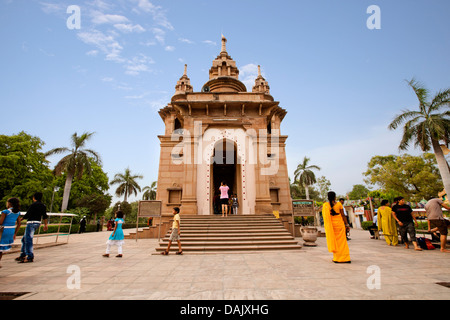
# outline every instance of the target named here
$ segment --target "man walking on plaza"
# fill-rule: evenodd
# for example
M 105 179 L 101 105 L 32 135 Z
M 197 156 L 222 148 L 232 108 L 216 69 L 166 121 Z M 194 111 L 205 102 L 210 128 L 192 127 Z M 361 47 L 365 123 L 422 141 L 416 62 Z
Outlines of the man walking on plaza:
M 450 206 L 444 203 L 442 199 L 436 198 L 432 198 L 434 199 L 429 200 L 425 206 L 425 209 L 427 214 L 428 226 L 428 231 L 429 233 L 433 227 L 433 231 L 439 231 L 440 235 L 441 248 L 440 249 L 441 252 L 450 252 L 450 250 L 446 249 L 447 238 L 448 232 L 448 228 L 450 224 L 450 221 L 446 220 L 443 215 L 442 208 L 443 207 L 450 211 Z
M 17 227 L 19 228 L 22 220 L 27 220 L 27 223 L 24 235 L 22 238 L 22 243 L 21 254 L 16 260 L 20 263 L 33 262 L 34 258 L 33 249 L 33 237 L 36 230 L 38 230 L 41 224 L 41 219 L 43 219 L 44 225 L 43 230 L 47 232 L 48 226 L 48 216 L 46 212 L 46 207 L 42 202 L 43 193 L 38 192 L 33 195 L 33 202 L 24 216 L 18 218 L 20 219 Z
M 416 237 L 415 225 L 418 225 L 416 218 L 412 214 L 413 210 L 409 205 L 405 204 L 405 201 L 403 197 L 398 197 L 398 204 L 393 206 L 392 213 L 395 219 L 399 225 L 399 230 L 402 240 L 405 245 L 406 250 L 409 248 L 408 237 L 408 233 L 416 251 L 423 251 L 418 245 Z

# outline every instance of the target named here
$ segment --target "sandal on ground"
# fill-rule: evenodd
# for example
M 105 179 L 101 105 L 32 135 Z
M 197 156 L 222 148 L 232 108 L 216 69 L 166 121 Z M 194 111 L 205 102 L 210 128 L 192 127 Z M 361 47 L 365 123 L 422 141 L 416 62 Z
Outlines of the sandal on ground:
M 122 254 L 118 254 L 117 256 L 116 254 L 116 258 L 122 258 Z
M 178 255 L 182 255 L 183 253 L 183 251 L 179 251 L 175 253 Z
M 109 254 L 103 254 L 102 257 L 109 257 Z
M 23 258 L 23 259 L 18 262 L 21 263 L 32 263 L 33 261 L 33 259 L 27 259 Z
M 170 253 L 166 250 L 160 253 L 163 255 L 167 255 Z

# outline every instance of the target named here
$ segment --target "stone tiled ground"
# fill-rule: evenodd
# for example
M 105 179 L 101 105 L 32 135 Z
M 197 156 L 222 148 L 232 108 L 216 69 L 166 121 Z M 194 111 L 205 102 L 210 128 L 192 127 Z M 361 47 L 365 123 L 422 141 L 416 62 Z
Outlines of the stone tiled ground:
M 276 300 L 335 299 L 398 299 L 445 300 L 450 299 L 450 289 L 435 283 L 440 282 L 450 282 L 450 253 L 445 254 L 437 250 L 417 252 L 411 248 L 407 250 L 402 247 L 388 247 L 384 240 L 371 240 L 367 231 L 353 230 L 349 244 L 352 264 L 338 265 L 331 262 L 332 254 L 327 251 L 325 238 L 318 238 L 318 247 L 304 247 L 298 252 L 283 251 L 279 252 L 171 255 L 167 256 L 154 255 L 157 241 L 153 239 L 139 240 L 126 240 L 123 259 L 115 258 L 115 253 L 109 258 L 102 258 L 109 232 L 71 235 L 67 245 L 39 249 L 35 251 L 35 262 L 28 264 L 18 264 L 14 260 L 16 253 L 7 254 L 3 256 L 0 272 L 0 292 L 30 292 L 18 299 L 27 300 L 76 300 L 109 299 L 158 300 L 167 299 L 200 300 Z M 367 272 L 370 266 L 379 267 L 381 289 L 368 289 L 367 280 L 372 274 Z M 71 265 L 80 270 L 80 289 L 70 289 Z

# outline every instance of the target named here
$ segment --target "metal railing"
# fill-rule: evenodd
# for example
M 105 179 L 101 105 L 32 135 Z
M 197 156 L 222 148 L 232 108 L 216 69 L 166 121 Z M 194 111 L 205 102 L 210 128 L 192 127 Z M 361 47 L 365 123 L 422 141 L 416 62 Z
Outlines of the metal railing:
M 48 217 L 49 217 L 47 226 L 58 226 L 57 232 L 51 233 L 41 233 L 41 229 L 43 228 L 42 220 L 40 226 L 37 232 L 32 239 L 36 239 L 34 244 L 38 244 L 39 238 L 48 237 L 55 237 L 55 243 L 58 243 L 59 236 L 67 236 L 67 240 L 66 243 L 68 243 L 73 221 L 73 218 L 77 216 L 77 215 L 69 213 L 47 213 Z M 65 217 L 70 217 L 70 223 L 63 223 L 62 220 Z M 61 226 L 69 226 L 67 232 L 61 231 Z M 56 222 L 52 222 L 52 218 L 56 218 L 57 221 L 59 217 L 59 221 Z M 21 216 L 25 215 L 25 212 L 21 212 Z

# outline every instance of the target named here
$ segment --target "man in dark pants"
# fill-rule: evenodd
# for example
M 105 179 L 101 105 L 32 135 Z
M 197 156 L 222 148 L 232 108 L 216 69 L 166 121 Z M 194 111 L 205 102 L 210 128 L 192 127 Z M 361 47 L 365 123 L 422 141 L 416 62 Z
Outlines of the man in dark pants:
M 33 195 L 33 203 L 30 207 L 27 212 L 23 217 L 19 217 L 19 227 L 22 220 L 27 220 L 27 223 L 24 236 L 22 238 L 22 243 L 21 254 L 16 260 L 20 263 L 33 262 L 34 258 L 33 249 L 33 237 L 36 230 L 38 230 L 41 224 L 41 219 L 43 219 L 44 225 L 43 230 L 47 232 L 48 226 L 48 216 L 46 212 L 46 207 L 41 201 L 44 194 L 38 192 Z
M 450 206 L 445 203 L 442 199 L 438 198 L 431 198 L 425 206 L 426 214 L 427 212 L 428 226 L 428 232 L 435 231 L 439 231 L 440 235 L 441 248 L 440 249 L 441 252 L 450 252 L 450 250 L 446 249 L 448 230 L 450 223 L 449 221 L 445 219 L 443 215 L 442 208 L 443 207 L 448 210 L 450 210 Z
M 418 245 L 416 238 L 415 226 L 413 225 L 418 225 L 416 218 L 412 215 L 412 209 L 409 205 L 405 204 L 405 201 L 403 197 L 398 197 L 398 204 L 392 207 L 392 213 L 399 226 L 399 231 L 401 238 L 405 245 L 405 248 L 408 250 L 409 246 L 407 234 L 409 234 L 412 243 L 417 251 L 423 251 Z

